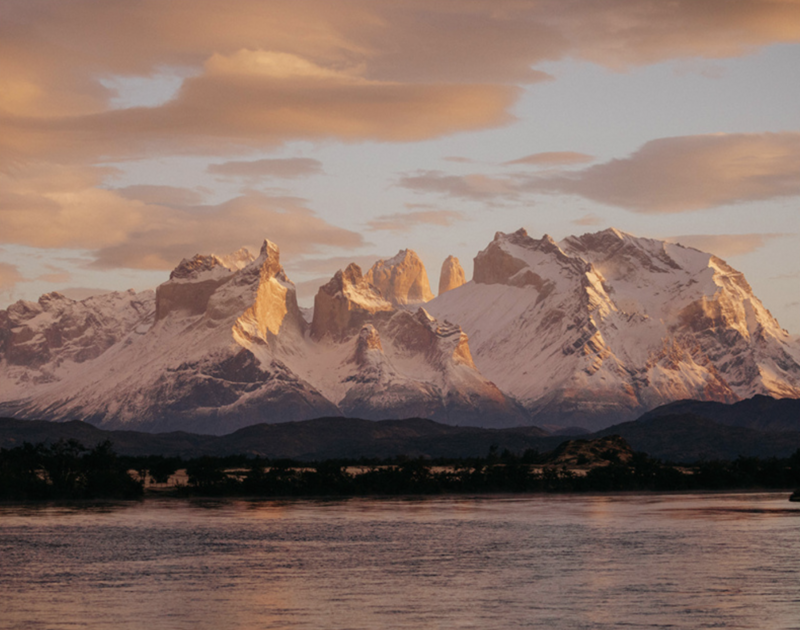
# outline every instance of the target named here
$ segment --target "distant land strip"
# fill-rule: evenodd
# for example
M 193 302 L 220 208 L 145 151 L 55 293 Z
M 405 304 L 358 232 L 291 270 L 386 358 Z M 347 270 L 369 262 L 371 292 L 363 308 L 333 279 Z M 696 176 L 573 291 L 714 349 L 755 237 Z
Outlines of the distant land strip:
M 25 443 L 53 443 L 61 439 L 74 439 L 90 448 L 109 439 L 118 454 L 129 456 L 161 455 L 186 457 L 241 455 L 312 461 L 332 459 L 383 458 L 400 456 L 431 458 L 484 457 L 491 447 L 520 454 L 529 449 L 545 452 L 552 451 L 568 438 L 563 435 L 552 435 L 537 427 L 521 427 L 502 429 L 451 426 L 420 418 L 375 421 L 352 418 L 328 417 L 305 421 L 251 425 L 222 437 L 184 432 L 156 433 L 117 430 L 107 431 L 82 421 L 56 422 L 0 418 L 0 448 L 14 448 Z M 655 409 L 638 420 L 615 425 L 598 432 L 574 436 L 589 439 L 615 435 L 623 437 L 635 451 L 668 461 L 687 463 L 714 460 L 730 460 L 740 457 L 788 457 L 800 448 L 800 400 L 758 396 L 732 405 L 693 401 L 681 401 Z

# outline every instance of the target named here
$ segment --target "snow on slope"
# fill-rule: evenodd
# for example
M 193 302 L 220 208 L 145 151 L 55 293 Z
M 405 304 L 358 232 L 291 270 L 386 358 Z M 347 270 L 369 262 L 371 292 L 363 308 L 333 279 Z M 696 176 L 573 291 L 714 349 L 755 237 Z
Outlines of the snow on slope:
M 797 346 L 752 293 L 741 274 L 713 256 L 681 246 L 632 236 L 613 230 L 564 239 L 560 245 L 548 237 L 533 240 L 522 230 L 512 234 L 498 233 L 490 245 L 476 257 L 474 280 L 442 295 L 425 306 L 437 317 L 459 322 L 470 337 L 477 367 L 504 391 L 519 399 L 534 415 L 535 421 L 596 426 L 628 419 L 661 403 L 683 398 L 733 401 L 759 393 L 800 398 L 800 369 Z

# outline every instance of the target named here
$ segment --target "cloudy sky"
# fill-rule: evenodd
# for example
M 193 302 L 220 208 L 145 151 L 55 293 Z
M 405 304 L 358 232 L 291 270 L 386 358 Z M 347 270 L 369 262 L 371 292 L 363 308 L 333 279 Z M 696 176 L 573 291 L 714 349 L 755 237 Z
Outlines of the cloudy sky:
M 637 235 L 674 240 L 715 253 L 743 272 L 758 295 L 786 329 L 800 334 L 800 0 L 263 0 L 1 0 L 0 5 L 0 307 L 55 289 L 76 297 L 91 290 L 155 287 L 182 257 L 258 246 L 265 237 L 280 245 L 283 263 L 307 304 L 319 283 L 352 260 L 366 266 L 407 246 L 421 255 L 435 288 L 443 258 L 458 255 L 470 277 L 473 257 L 497 232 L 526 228 L 531 235 L 560 237 L 614 227 Z

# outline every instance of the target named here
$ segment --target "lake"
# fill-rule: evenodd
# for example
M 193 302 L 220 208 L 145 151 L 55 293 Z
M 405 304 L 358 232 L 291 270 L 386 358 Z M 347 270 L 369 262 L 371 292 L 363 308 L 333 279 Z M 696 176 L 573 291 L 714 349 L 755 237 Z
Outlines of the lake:
M 800 628 L 800 504 L 790 502 L 784 493 L 556 495 L 271 501 L 152 499 L 128 503 L 0 505 L 0 626 L 4 629 L 155 629 L 482 628 Z

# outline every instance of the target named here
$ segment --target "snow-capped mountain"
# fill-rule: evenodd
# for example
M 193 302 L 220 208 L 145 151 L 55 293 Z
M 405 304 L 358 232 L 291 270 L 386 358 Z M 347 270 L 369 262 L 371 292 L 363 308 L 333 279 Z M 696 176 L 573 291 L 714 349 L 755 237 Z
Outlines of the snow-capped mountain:
M 555 242 L 548 235 L 536 241 L 523 230 L 510 234 L 498 233 L 488 247 L 476 256 L 473 281 L 443 294 L 425 306 L 434 316 L 459 322 L 469 336 L 476 364 L 483 374 L 524 405 L 539 424 L 576 424 L 593 428 L 624 421 L 665 402 L 687 398 L 731 402 L 757 394 L 800 398 L 800 347 L 761 304 L 741 274 L 713 255 L 672 243 L 636 237 L 611 229 Z
M 231 258 L 199 255 L 181 262 L 154 295 L 113 294 L 77 303 L 55 293 L 42 297 L 39 304 L 20 302 L 4 311 L 0 320 L 3 384 L 0 415 L 61 420 L 80 418 L 108 427 L 224 433 L 258 422 L 275 422 L 345 414 L 374 419 L 421 416 L 455 424 L 510 426 L 529 422 L 528 414 L 477 371 L 470 355 L 467 338 L 457 325 L 441 324 L 421 309 L 414 312 L 394 307 L 352 264 L 319 290 L 313 322 L 308 325 L 297 306 L 295 288 L 282 269 L 277 246 L 267 241 L 256 259 L 239 254 Z M 409 287 L 420 286 L 430 292 L 424 270 L 414 252 L 400 252 L 404 255 L 383 262 L 396 302 L 412 302 Z
M 35 303 L 19 302 L 0 312 L 0 415 L 61 420 L 81 418 L 106 427 L 225 433 L 245 425 L 343 414 L 374 419 L 419 416 L 461 425 L 579 424 L 593 429 L 631 418 L 660 404 L 684 398 L 730 402 L 758 394 L 800 398 L 800 345 L 784 331 L 753 294 L 742 275 L 712 255 L 675 244 L 634 237 L 613 229 L 563 240 L 533 239 L 523 231 L 498 235 L 475 259 L 473 280 L 465 283 L 460 263 L 451 257 L 444 264 L 448 276 L 433 299 L 423 264 L 411 249 L 377 263 L 366 273 L 352 263 L 319 289 L 310 323 L 301 315 L 294 287 L 281 266 L 277 246 L 266 240 L 257 258 L 244 249 L 228 256 L 202 255 L 181 262 L 155 293 L 113 293 L 77 302 L 52 292 Z

